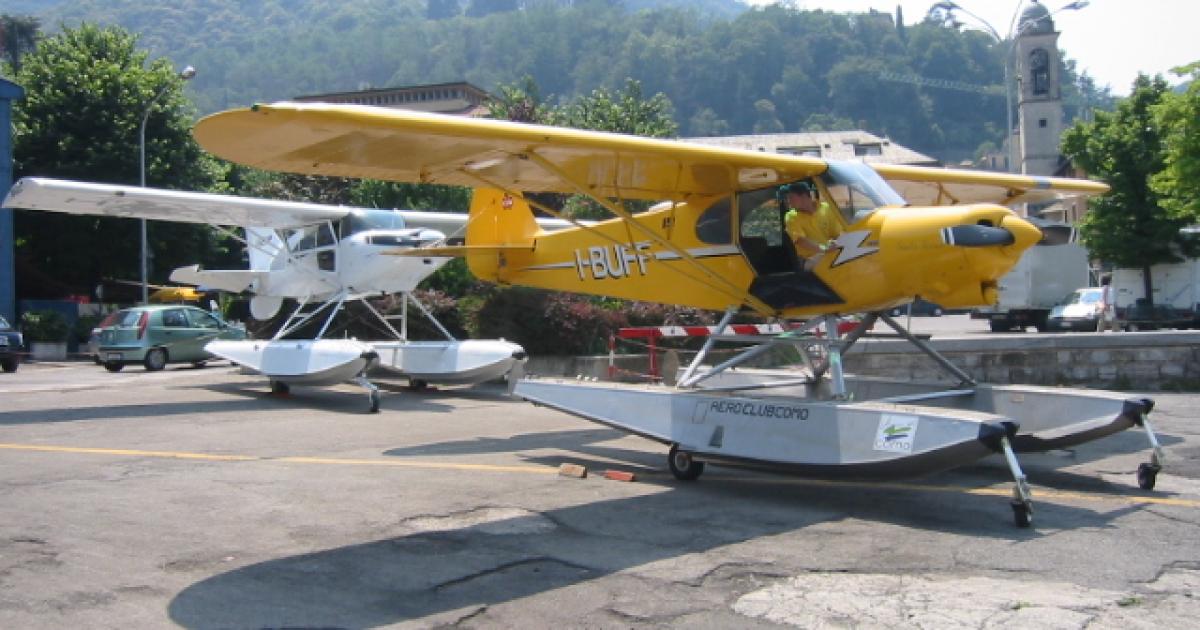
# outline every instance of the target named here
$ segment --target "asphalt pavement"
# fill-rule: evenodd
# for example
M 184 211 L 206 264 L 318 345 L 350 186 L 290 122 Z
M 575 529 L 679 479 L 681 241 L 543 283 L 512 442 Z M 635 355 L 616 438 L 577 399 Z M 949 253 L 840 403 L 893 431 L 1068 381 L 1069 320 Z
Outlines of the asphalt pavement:
M 1035 527 L 1016 529 L 1008 504 L 1012 481 L 1000 458 L 928 478 L 884 483 L 825 482 L 712 467 L 696 482 L 678 482 L 666 471 L 665 446 L 505 397 L 498 386 L 415 392 L 388 386 L 379 415 L 366 413 L 366 395 L 354 387 L 296 388 L 285 398 L 268 394 L 265 380 L 223 366 L 111 373 L 90 364 L 26 365 L 0 379 L 0 628 L 50 628 L 701 627 L 976 627 L 1133 628 L 1190 627 L 1200 615 L 1200 459 L 1199 394 L 1155 394 L 1154 423 L 1169 459 L 1154 491 L 1139 490 L 1133 472 L 1148 457 L 1144 435 L 1132 430 L 1065 452 L 1021 457 L 1035 494 Z M 586 479 L 559 476 L 563 463 L 586 466 Z M 607 480 L 605 470 L 634 473 L 633 482 Z

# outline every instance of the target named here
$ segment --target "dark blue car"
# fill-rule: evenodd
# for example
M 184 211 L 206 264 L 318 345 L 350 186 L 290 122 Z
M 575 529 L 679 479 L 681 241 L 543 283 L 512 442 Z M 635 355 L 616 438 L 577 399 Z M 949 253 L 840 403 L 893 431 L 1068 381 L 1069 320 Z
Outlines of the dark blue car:
M 8 373 L 14 372 L 18 369 L 19 357 L 23 344 L 23 339 L 21 334 L 10 326 L 6 319 L 0 316 L 0 369 Z

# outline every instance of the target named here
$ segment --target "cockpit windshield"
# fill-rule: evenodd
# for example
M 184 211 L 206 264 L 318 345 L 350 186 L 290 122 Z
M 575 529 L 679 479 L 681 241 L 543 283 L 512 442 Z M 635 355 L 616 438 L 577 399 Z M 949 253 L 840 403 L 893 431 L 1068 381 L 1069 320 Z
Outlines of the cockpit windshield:
M 353 211 L 343 219 L 341 232 L 343 238 L 353 234 L 368 230 L 392 230 L 405 228 L 404 220 L 400 214 L 391 210 L 374 210 L 365 209 Z
M 862 162 L 839 161 L 828 161 L 828 171 L 821 177 L 829 200 L 835 204 L 849 223 L 857 221 L 882 206 L 903 206 L 907 204 L 904 200 L 873 168 Z

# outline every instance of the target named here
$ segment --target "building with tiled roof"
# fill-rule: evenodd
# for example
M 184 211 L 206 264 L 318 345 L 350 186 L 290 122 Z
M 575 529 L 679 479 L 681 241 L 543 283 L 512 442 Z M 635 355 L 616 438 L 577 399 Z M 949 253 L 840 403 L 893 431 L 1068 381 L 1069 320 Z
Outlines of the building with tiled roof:
M 302 102 L 346 103 L 476 117 L 486 115 L 487 111 L 485 103 L 490 96 L 487 92 L 467 82 L 456 82 L 439 84 L 385 88 L 300 96 L 292 100 Z
M 936 159 L 865 131 L 845 131 L 793 133 L 685 138 L 686 141 L 722 147 L 842 160 L 859 160 L 870 163 L 898 164 L 924 166 L 941 166 L 940 162 Z

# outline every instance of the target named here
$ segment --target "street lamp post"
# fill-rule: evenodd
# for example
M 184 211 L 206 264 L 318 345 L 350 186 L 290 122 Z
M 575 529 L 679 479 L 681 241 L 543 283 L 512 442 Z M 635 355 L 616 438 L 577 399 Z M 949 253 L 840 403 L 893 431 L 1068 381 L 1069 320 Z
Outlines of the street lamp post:
M 960 11 L 975 19 L 978 23 L 984 26 L 997 43 L 1005 45 L 1003 65 L 1006 102 L 1006 131 L 1005 141 L 1008 145 L 1007 170 L 1013 173 L 1016 161 L 1014 157 L 1013 128 L 1013 94 L 1011 66 L 1013 62 L 1013 54 L 1016 40 L 1027 28 L 1064 10 L 1078 10 L 1090 5 L 1089 0 L 1076 0 L 1044 16 L 1017 25 L 1017 19 L 1025 0 L 1018 0 L 1011 19 L 1007 37 L 1002 37 L 996 29 L 987 21 L 951 0 L 947 0 L 933 5 L 933 7 L 948 11 Z
M 145 133 L 149 115 L 157 102 L 171 86 L 169 84 L 162 87 L 148 103 L 144 112 L 139 129 L 139 160 L 140 186 L 144 188 L 146 184 L 146 171 L 145 160 L 146 146 Z M 148 241 L 147 220 L 143 218 L 140 222 L 140 268 L 141 302 L 144 304 L 148 302 Z M 196 72 L 195 67 L 187 66 L 178 74 L 179 78 L 185 81 L 189 80 L 195 76 Z

